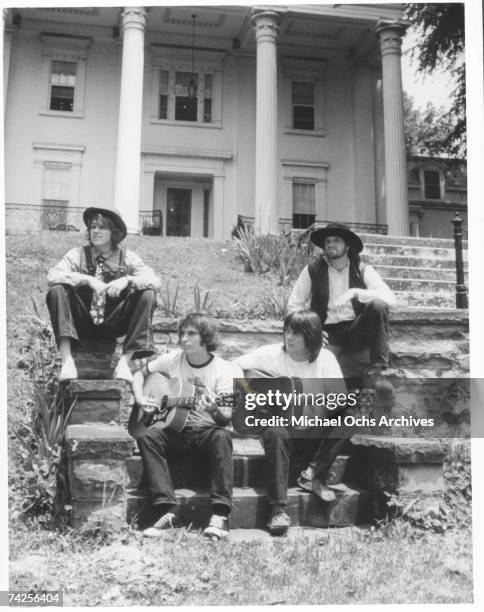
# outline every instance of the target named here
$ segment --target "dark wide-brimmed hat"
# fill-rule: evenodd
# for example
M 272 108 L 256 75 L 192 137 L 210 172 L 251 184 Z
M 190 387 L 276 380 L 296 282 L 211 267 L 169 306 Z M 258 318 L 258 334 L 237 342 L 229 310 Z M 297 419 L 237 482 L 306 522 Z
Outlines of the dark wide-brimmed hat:
M 120 215 L 116 212 L 112 210 L 101 208 L 94 207 L 90 207 L 85 210 L 83 214 L 83 220 L 87 228 L 89 228 L 90 220 L 95 216 L 99 214 L 110 219 L 114 224 L 118 230 L 122 232 L 122 240 L 126 237 L 127 232 L 127 228 L 125 224 Z
M 337 222 L 330 223 L 323 228 L 317 228 L 311 232 L 310 238 L 313 244 L 324 250 L 324 243 L 326 238 L 330 236 L 338 236 L 342 238 L 348 246 L 350 248 L 357 253 L 360 253 L 363 249 L 363 244 L 359 236 L 349 229 L 345 224 Z

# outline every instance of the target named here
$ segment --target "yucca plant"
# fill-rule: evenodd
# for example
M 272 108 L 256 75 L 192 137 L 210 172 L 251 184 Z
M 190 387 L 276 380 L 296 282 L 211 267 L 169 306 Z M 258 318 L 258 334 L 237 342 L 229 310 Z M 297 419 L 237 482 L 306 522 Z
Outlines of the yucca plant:
M 160 307 L 162 312 L 164 316 L 169 317 L 174 317 L 179 316 L 180 312 L 177 307 L 177 303 L 179 291 L 179 286 L 177 282 L 177 284 L 174 293 L 171 292 L 170 285 L 169 281 L 167 281 L 164 288 L 160 292 Z
M 193 287 L 194 299 L 194 310 L 197 312 L 208 312 L 212 305 L 210 301 L 210 296 L 211 290 L 205 290 L 202 298 L 202 293 L 197 282 Z
M 60 470 L 63 439 L 70 415 L 75 404 L 76 398 L 67 406 L 63 395 L 59 391 L 52 399 L 44 386 L 34 383 L 34 405 L 30 413 L 28 421 L 20 424 L 13 432 L 22 446 L 22 455 L 28 483 L 23 504 L 21 510 L 22 514 L 46 515 L 54 520 L 59 512 L 59 485 L 66 487 Z

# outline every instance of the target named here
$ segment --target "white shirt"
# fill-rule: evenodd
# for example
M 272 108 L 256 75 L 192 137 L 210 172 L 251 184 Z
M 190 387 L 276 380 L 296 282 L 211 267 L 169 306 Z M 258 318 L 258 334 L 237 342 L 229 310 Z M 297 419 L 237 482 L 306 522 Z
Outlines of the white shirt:
M 47 276 L 47 280 L 49 287 L 58 283 L 68 284 L 73 286 L 77 286 L 85 281 L 85 275 L 89 273 L 86 261 L 83 247 L 75 247 L 70 250 L 64 256 L 54 267 L 50 269 Z M 145 264 L 137 254 L 130 250 L 126 249 L 125 257 L 126 277 L 131 280 L 135 289 L 140 290 L 150 288 L 156 291 L 160 289 L 161 284 L 159 279 L 151 268 Z M 108 269 L 115 270 L 119 269 L 120 247 L 116 246 L 105 261 L 105 265 Z
M 328 275 L 329 295 L 327 317 L 324 324 L 331 324 L 354 319 L 356 315 L 350 301 L 346 302 L 342 309 L 336 310 L 335 306 L 336 302 L 349 288 L 349 264 L 339 271 L 328 264 Z M 370 265 L 366 263 L 363 274 L 363 279 L 366 289 L 354 289 L 358 302 L 366 303 L 378 298 L 383 301 L 391 308 L 395 308 L 397 302 L 396 297 L 375 269 Z M 310 309 L 312 290 L 311 280 L 307 265 L 301 273 L 294 286 L 288 301 L 287 309 L 289 314 L 296 311 Z
M 176 349 L 157 358 L 149 363 L 149 372 L 160 372 L 172 378 L 178 378 L 203 387 L 206 391 L 210 391 L 218 394 L 233 394 L 233 378 L 242 376 L 239 370 L 233 363 L 227 361 L 216 355 L 206 364 L 202 366 L 195 366 L 190 364 L 186 356 L 182 350 Z M 193 424 L 214 426 L 216 423 L 210 414 L 204 411 L 190 411 L 188 423 Z
M 323 379 L 338 379 L 343 377 L 340 367 L 333 353 L 326 349 L 321 349 L 319 354 L 313 362 L 305 361 L 300 362 L 293 360 L 283 348 L 283 344 L 273 344 L 260 347 L 249 353 L 241 356 L 234 360 L 243 370 L 253 369 L 262 371 L 272 376 L 284 376 L 304 378 Z

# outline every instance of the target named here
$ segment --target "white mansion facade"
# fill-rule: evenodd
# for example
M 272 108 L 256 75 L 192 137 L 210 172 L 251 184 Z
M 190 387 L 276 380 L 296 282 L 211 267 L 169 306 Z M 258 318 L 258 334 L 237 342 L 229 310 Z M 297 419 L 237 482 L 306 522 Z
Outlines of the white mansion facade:
M 161 220 L 163 235 L 185 235 L 227 238 L 239 215 L 253 218 L 256 231 L 276 232 L 284 220 L 299 228 L 319 220 L 388 225 L 389 234 L 404 235 L 410 230 L 404 138 L 400 54 L 405 25 L 400 4 L 322 5 L 276 6 L 171 6 L 114 8 L 20 8 L 3 10 L 4 46 L 6 230 L 35 229 L 52 219 L 79 227 L 81 210 L 89 205 L 119 209 L 131 232 L 138 231 L 145 216 Z

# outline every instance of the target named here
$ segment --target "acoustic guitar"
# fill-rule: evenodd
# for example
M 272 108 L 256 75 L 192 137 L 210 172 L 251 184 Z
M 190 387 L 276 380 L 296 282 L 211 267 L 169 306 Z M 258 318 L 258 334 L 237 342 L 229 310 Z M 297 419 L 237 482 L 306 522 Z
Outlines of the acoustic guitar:
M 317 406 L 310 403 L 297 406 L 292 403 L 285 409 L 281 406 L 264 407 L 258 406 L 253 410 L 246 409 L 245 398 L 246 394 L 263 394 L 267 396 L 268 392 L 273 392 L 277 391 L 288 396 L 294 393 L 299 397 L 303 394 L 312 394 L 316 396 L 325 391 L 325 381 L 321 379 L 304 378 L 283 376 L 275 377 L 263 371 L 249 369 L 244 371 L 245 379 L 237 379 L 236 388 L 239 398 L 235 405 L 232 420 L 234 429 L 238 434 L 248 436 L 259 435 L 265 427 L 258 425 L 248 425 L 245 418 L 250 415 L 259 418 L 269 418 L 273 416 L 281 416 L 291 420 L 292 415 L 310 417 L 318 416 L 324 418 L 335 416 L 335 412 L 328 410 L 322 406 Z M 346 389 L 343 379 L 332 379 L 331 384 L 339 386 L 330 390 L 344 393 Z M 303 432 L 309 428 L 299 425 L 290 425 L 286 427 L 291 431 Z
M 141 406 L 135 405 L 133 409 L 128 427 L 129 433 L 135 438 L 141 434 L 145 428 L 155 425 L 159 428 L 179 433 L 185 428 L 190 411 L 197 408 L 204 393 L 204 388 L 178 378 L 168 378 L 160 373 L 156 372 L 148 375 L 144 382 L 143 395 L 155 399 L 156 405 L 153 411 L 145 411 Z M 215 400 L 218 405 L 233 405 L 233 394 L 220 394 Z

